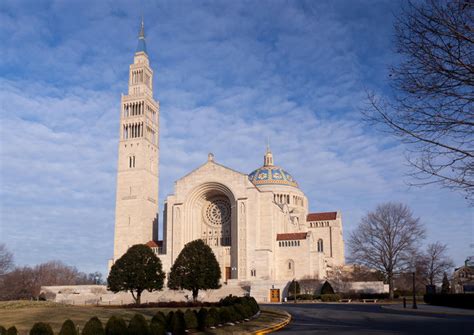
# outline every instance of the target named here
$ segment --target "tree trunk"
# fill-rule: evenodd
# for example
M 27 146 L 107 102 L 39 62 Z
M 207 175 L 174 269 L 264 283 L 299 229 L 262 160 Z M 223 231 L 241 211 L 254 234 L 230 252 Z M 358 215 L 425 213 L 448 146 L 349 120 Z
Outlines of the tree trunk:
M 137 295 L 135 301 L 135 302 L 137 306 L 140 305 L 141 301 L 141 295 L 142 291 L 137 291 Z
M 394 299 L 394 287 L 393 274 L 391 273 L 388 274 L 389 293 L 389 299 Z
M 193 302 L 196 302 L 198 297 L 198 291 L 200 290 L 196 289 L 194 289 L 192 290 Z

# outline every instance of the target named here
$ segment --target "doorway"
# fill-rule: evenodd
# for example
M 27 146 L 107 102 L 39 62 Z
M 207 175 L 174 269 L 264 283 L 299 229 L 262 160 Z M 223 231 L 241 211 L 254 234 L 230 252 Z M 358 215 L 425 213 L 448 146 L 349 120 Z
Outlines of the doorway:
M 280 289 L 270 289 L 270 302 L 280 302 Z
M 231 267 L 225 267 L 225 282 L 227 283 L 228 280 L 231 279 Z

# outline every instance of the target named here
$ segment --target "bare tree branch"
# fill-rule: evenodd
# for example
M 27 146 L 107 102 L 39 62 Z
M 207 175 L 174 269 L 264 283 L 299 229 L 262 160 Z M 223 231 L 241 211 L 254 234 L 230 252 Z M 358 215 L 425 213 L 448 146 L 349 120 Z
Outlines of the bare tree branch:
M 396 136 L 406 145 L 407 159 L 414 171 L 409 175 L 414 179 L 413 185 L 437 184 L 464 193 L 469 202 L 474 202 L 474 8 L 471 2 L 461 0 L 447 1 L 428 0 L 424 2 L 408 2 L 395 22 L 396 51 L 402 56 L 402 61 L 390 70 L 392 95 L 384 98 L 378 97 L 373 92 L 368 92 L 368 106 L 362 111 L 367 121 Z

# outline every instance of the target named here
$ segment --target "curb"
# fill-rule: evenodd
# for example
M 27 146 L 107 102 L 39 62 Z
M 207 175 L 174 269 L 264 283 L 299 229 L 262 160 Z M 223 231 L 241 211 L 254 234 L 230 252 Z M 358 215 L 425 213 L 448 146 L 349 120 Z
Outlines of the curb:
M 281 329 L 283 328 L 290 323 L 292 317 L 291 316 L 288 312 L 284 311 L 282 311 L 286 318 L 285 320 L 269 327 L 253 332 L 252 334 L 257 335 L 267 334 Z M 265 312 L 278 315 L 282 315 L 281 313 L 277 313 L 272 311 L 267 311 Z
M 435 315 L 441 316 L 446 315 L 458 316 L 467 317 L 471 317 L 474 315 L 470 314 L 466 314 L 453 312 L 439 311 L 430 311 L 417 309 L 415 310 L 409 308 L 403 309 L 392 308 L 386 305 L 384 307 L 382 304 L 381 308 L 387 311 L 402 312 L 404 312 L 414 314 Z

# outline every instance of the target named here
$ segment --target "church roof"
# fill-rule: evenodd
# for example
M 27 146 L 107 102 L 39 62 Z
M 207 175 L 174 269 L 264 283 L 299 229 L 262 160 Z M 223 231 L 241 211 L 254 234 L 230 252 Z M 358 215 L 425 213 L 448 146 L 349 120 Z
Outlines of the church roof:
M 163 241 L 154 241 L 152 240 L 148 242 L 145 244 L 151 248 L 158 248 L 162 247 Z
M 137 46 L 136 53 L 141 52 L 147 53 L 146 46 L 144 29 L 144 25 L 143 18 L 142 19 L 140 27 L 140 30 L 138 38 L 138 42 Z
M 271 152 L 269 148 L 267 148 L 267 151 L 264 157 L 264 165 L 261 167 L 255 170 L 248 175 L 249 180 L 256 186 L 263 185 L 284 185 L 289 186 L 298 187 L 296 180 L 286 171 L 280 167 L 273 164 L 273 157 Z
M 336 220 L 337 216 L 337 212 L 322 212 L 318 213 L 309 213 L 307 216 L 307 220 L 305 221 L 315 221 L 332 220 Z
M 302 240 L 306 239 L 307 235 L 307 233 L 305 232 L 299 232 L 295 233 L 285 233 L 277 234 L 277 241 L 286 240 Z

